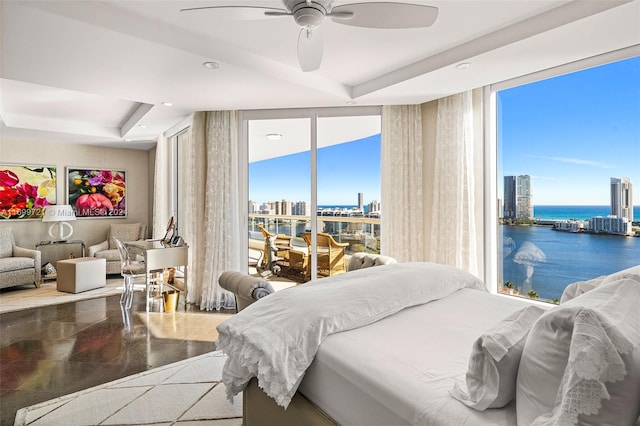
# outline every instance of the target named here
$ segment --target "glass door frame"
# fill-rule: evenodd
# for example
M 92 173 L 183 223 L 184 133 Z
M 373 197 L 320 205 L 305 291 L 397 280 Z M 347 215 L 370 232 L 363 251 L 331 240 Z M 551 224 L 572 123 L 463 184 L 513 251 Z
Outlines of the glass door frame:
M 248 165 L 249 134 L 248 123 L 253 120 L 305 118 L 310 119 L 311 162 L 310 166 L 311 222 L 312 250 L 310 254 L 311 266 L 311 280 L 317 279 L 317 154 L 317 126 L 318 118 L 381 115 L 381 106 L 350 106 L 344 107 L 309 108 L 240 111 L 239 138 L 240 143 L 238 161 L 240 196 L 245 202 L 241 203 L 240 220 L 241 227 L 246 243 L 242 245 L 244 251 L 242 255 L 244 259 L 248 259 L 248 202 L 249 198 L 248 191 L 249 186 Z

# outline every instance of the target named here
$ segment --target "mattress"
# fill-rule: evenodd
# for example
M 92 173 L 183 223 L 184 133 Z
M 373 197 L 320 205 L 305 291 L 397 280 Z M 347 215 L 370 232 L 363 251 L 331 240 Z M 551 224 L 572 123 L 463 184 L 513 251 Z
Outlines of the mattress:
M 526 306 L 529 302 L 518 298 L 495 295 L 472 289 L 462 289 L 442 299 L 410 308 L 365 327 L 331 335 L 325 339 L 299 387 L 301 393 L 340 424 L 347 425 L 480 425 L 512 425 L 516 423 L 514 402 L 501 409 L 492 409 L 481 412 L 469 408 L 448 395 L 456 380 L 464 380 L 473 342 L 487 329 L 513 312 Z

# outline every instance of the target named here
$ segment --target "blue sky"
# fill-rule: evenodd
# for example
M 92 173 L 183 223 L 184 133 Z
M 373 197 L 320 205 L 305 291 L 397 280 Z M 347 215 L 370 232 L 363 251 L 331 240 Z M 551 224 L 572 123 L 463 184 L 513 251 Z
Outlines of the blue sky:
M 609 205 L 610 177 L 629 177 L 634 185 L 635 205 L 640 204 L 640 57 L 614 63 L 502 91 L 498 95 L 499 119 L 498 132 L 499 142 L 498 177 L 499 193 L 502 197 L 502 176 L 528 174 L 532 176 L 534 205 Z M 318 155 L 318 205 L 357 205 L 357 192 L 363 192 L 365 203 L 380 199 L 380 135 L 320 149 Z M 310 152 L 305 152 L 249 164 L 250 199 L 260 202 L 285 199 L 293 201 L 310 201 Z
M 629 177 L 634 185 L 634 205 L 640 204 L 640 57 L 626 60 L 502 91 L 498 94 L 499 112 L 499 163 L 504 167 L 498 173 L 502 197 L 502 176 L 528 174 L 533 177 L 533 205 L 610 205 L 610 177 Z
M 357 205 L 357 192 L 363 192 L 365 205 L 374 200 L 380 200 L 380 134 L 324 148 L 318 149 L 318 205 Z M 310 201 L 310 153 L 306 152 L 294 154 L 256 162 L 249 164 L 249 198 L 259 203 L 284 199 L 292 201 Z

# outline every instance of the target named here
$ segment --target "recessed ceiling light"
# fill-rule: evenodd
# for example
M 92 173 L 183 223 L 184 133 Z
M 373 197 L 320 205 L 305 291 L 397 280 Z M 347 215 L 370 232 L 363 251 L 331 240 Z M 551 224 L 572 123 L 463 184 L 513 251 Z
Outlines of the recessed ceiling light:
M 169 102 L 162 102 L 162 105 L 165 106 L 169 107 L 173 106 L 173 103 Z
M 216 62 L 211 61 L 207 61 L 202 64 L 203 66 L 204 67 L 208 69 L 217 69 L 221 66 Z
M 133 140 L 131 139 L 125 138 L 124 141 L 126 142 L 130 142 Z
M 459 70 L 465 70 L 470 68 L 471 66 L 471 64 L 467 62 L 463 62 L 458 64 L 457 64 L 455 68 Z
M 346 102 L 346 105 L 356 105 L 357 102 L 352 100 L 350 100 Z
M 142 128 L 146 128 L 149 127 L 145 124 L 139 124 L 138 127 Z
M 278 141 L 282 139 L 282 135 L 281 134 L 273 133 L 269 133 L 271 134 L 267 134 L 266 137 L 269 140 L 274 141 Z

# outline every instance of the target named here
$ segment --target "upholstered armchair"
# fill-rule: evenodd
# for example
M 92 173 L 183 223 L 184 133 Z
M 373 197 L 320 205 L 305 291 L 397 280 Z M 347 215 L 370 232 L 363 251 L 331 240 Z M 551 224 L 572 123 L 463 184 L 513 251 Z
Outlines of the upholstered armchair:
M 11 228 L 4 228 L 0 230 L 0 288 L 29 284 L 34 284 L 36 288 L 40 286 L 41 278 L 41 253 L 36 250 L 23 248 L 16 246 L 14 236 Z
M 93 245 L 88 248 L 88 257 L 106 258 L 106 274 L 121 274 L 121 260 L 114 237 L 123 242 L 141 240 L 146 238 L 147 226 L 139 223 L 124 223 L 122 224 L 111 224 L 107 239 L 99 244 Z

